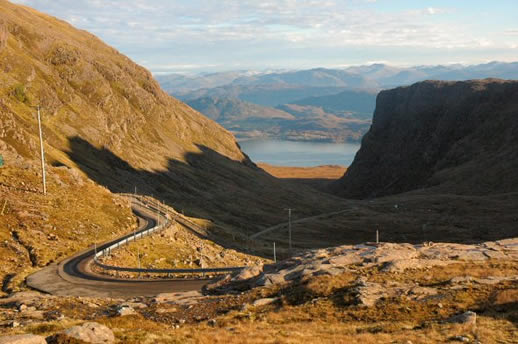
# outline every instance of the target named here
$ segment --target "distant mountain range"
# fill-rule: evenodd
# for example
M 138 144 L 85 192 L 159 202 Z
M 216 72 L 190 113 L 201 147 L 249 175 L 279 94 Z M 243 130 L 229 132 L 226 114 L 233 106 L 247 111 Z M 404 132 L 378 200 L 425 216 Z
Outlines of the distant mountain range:
M 231 86 L 284 85 L 311 87 L 373 88 L 386 88 L 405 85 L 428 79 L 445 80 L 464 80 L 489 78 L 518 79 L 518 62 L 494 62 L 476 65 L 465 65 L 459 64 L 428 66 L 399 67 L 382 64 L 376 64 L 350 67 L 343 69 L 333 69 L 319 68 L 297 71 L 275 72 L 236 71 L 194 75 L 190 76 L 179 74 L 157 75 L 156 78 L 165 90 L 182 98 L 191 98 L 188 93 L 202 89 L 208 89 L 226 86 Z
M 296 140 L 320 140 L 340 142 L 359 141 L 368 128 L 374 111 L 376 94 L 383 89 L 406 85 L 429 79 L 446 80 L 464 80 L 489 78 L 518 79 L 518 63 L 492 62 L 485 64 L 467 66 L 458 64 L 450 65 L 399 67 L 382 64 L 376 64 L 338 69 L 317 68 L 308 70 L 262 73 L 251 71 L 238 71 L 204 74 L 193 76 L 174 74 L 157 76 L 157 80 L 166 91 L 188 103 L 192 107 L 217 121 L 235 134 L 238 138 L 267 137 Z
M 210 96 L 198 98 L 188 101 L 186 103 L 233 132 L 238 139 L 264 138 L 266 137 L 302 141 L 358 142 L 369 127 L 371 118 L 375 103 L 376 92 L 358 91 L 343 91 L 335 95 L 304 98 L 291 103 L 279 105 L 274 108 L 247 102 L 231 96 L 227 97 Z

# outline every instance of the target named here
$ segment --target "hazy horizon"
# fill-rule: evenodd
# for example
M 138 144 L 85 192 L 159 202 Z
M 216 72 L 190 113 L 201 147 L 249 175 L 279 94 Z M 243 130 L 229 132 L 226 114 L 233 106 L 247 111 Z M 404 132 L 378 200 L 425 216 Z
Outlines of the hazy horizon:
M 224 73 L 238 72 L 254 74 L 258 74 L 281 73 L 301 71 L 305 70 L 326 69 L 346 70 L 352 68 L 379 65 L 383 65 L 389 67 L 404 69 L 437 67 L 442 66 L 449 67 L 458 65 L 460 67 L 469 67 L 495 63 L 518 63 L 518 58 L 514 60 L 506 61 L 491 60 L 479 63 L 455 63 L 433 64 L 419 64 L 415 65 L 399 64 L 392 64 L 381 62 L 370 62 L 362 64 L 353 64 L 345 66 L 339 66 L 337 67 L 316 65 L 312 67 L 302 68 L 267 68 L 245 69 L 224 69 L 215 71 L 205 70 L 195 70 L 165 71 L 153 72 L 153 75 L 162 75 L 175 74 L 189 76 L 199 76 L 211 74 Z

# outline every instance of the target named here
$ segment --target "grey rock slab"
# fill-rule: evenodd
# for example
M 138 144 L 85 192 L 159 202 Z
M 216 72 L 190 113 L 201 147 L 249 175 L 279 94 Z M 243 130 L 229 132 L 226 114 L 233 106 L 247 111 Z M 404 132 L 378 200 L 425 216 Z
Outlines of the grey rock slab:
M 159 303 L 175 303 L 179 304 L 188 303 L 198 303 L 194 301 L 204 297 L 201 293 L 197 291 L 191 291 L 189 292 L 167 293 L 162 293 L 157 295 L 153 300 L 154 302 Z
M 271 304 L 279 300 L 277 299 L 279 298 L 262 298 L 264 299 L 259 299 L 254 301 L 252 305 L 255 306 L 262 306 Z
M 117 308 L 117 315 L 120 316 L 125 316 L 134 315 L 138 313 L 131 307 L 127 305 L 122 305 L 118 307 Z
M 45 318 L 45 312 L 41 311 L 33 310 L 25 310 L 27 311 L 20 312 L 19 316 L 23 318 L 29 319 L 42 320 Z
M 359 305 L 363 305 L 369 307 L 374 306 L 378 300 L 382 298 L 387 296 L 386 289 L 385 287 L 379 284 L 369 282 L 361 281 L 357 287 L 353 290 L 356 292 L 356 299 Z
M 494 242 L 502 246 L 504 246 L 508 248 L 514 248 L 518 250 L 518 237 L 516 238 L 512 238 L 500 240 Z
M 261 286 L 268 286 L 277 284 L 281 284 L 286 282 L 284 275 L 280 274 L 266 274 L 257 280 L 256 285 Z
M 0 344 L 47 344 L 47 342 L 44 337 L 30 334 L 23 334 L 25 335 L 20 335 L 6 336 L 0 337 Z
M 438 295 L 438 290 L 434 288 L 416 286 L 416 287 L 411 288 L 407 293 L 410 299 L 419 301 L 423 300 L 430 299 L 430 298 Z
M 360 255 L 366 259 L 373 262 L 378 263 L 383 263 L 388 261 L 417 258 L 418 252 L 413 245 L 405 244 L 400 244 L 384 243 L 375 249 L 361 253 Z
M 489 250 L 484 250 L 483 253 L 486 256 L 491 259 L 504 259 L 508 257 L 501 251 Z
M 387 262 L 382 269 L 382 271 L 387 272 L 403 272 L 408 269 L 422 269 L 431 267 L 436 266 L 443 266 L 448 265 L 454 263 L 454 261 L 448 261 L 433 259 L 398 259 L 393 261 Z
M 11 304 L 15 305 L 19 307 L 23 305 L 31 304 L 42 299 L 53 299 L 53 296 L 33 291 L 28 291 L 24 292 L 20 292 L 13 294 L 6 298 L 0 300 L 0 305 L 4 305 Z
M 449 283 L 454 284 L 469 283 L 474 281 L 473 277 L 469 276 L 458 276 L 451 279 L 450 279 Z
M 238 281 L 242 281 L 250 279 L 256 277 L 262 273 L 263 271 L 263 266 L 261 265 L 256 265 L 258 266 L 253 266 L 247 267 L 242 270 L 234 277 L 232 279 L 233 282 Z
M 131 307 L 135 309 L 144 309 L 148 307 L 145 303 L 137 302 L 127 302 L 122 305 L 122 306 L 126 306 Z
M 488 258 L 484 253 L 484 251 L 480 250 L 467 250 L 469 251 L 460 252 L 458 253 L 457 258 L 458 260 L 467 261 L 480 261 L 487 260 Z
M 348 254 L 331 257 L 329 260 L 329 263 L 338 266 L 345 266 L 357 264 L 361 263 L 364 260 L 358 254 L 354 253 L 350 253 Z
M 345 269 L 342 267 L 335 267 L 333 266 L 327 267 L 326 264 L 322 265 L 321 269 L 316 271 L 311 274 L 314 276 L 326 275 L 335 276 L 344 273 Z
M 455 323 L 471 325 L 476 325 L 477 315 L 476 313 L 471 311 L 467 311 L 467 312 L 460 314 L 454 316 L 448 319 L 447 321 L 451 323 Z
M 73 338 L 89 343 L 97 344 L 112 343 L 116 340 L 115 339 L 113 332 L 107 327 L 101 324 L 93 322 L 87 322 L 80 326 L 75 326 L 68 329 L 62 332 L 61 334 L 67 337 Z

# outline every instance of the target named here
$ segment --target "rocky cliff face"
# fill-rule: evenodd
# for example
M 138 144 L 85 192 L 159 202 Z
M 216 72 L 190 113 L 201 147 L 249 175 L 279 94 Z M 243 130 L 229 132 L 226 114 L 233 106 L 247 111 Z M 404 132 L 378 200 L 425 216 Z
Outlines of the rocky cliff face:
M 469 194 L 477 195 L 512 192 L 518 190 L 518 82 L 487 79 L 477 81 L 455 82 L 428 81 L 381 92 L 378 97 L 372 125 L 362 142 L 362 147 L 345 175 L 334 186 L 334 191 L 343 196 L 353 198 L 368 198 L 399 193 L 422 188 L 430 188 L 445 193 Z

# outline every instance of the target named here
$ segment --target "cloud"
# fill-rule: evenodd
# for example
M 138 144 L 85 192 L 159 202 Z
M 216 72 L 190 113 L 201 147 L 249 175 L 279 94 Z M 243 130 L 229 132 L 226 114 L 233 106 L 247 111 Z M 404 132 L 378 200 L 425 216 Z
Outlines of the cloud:
M 432 7 L 417 9 L 382 10 L 376 7 L 383 1 L 367 0 L 207 0 L 73 0 L 14 0 L 69 21 L 73 25 L 92 32 L 122 51 L 138 58 L 146 54 L 146 60 L 154 60 L 156 65 L 172 62 L 179 67 L 189 65 L 196 59 L 195 65 L 208 65 L 214 55 L 221 57 L 226 54 L 230 65 L 238 63 L 237 58 L 260 51 L 264 54 L 279 55 L 281 50 L 326 49 L 354 49 L 359 48 L 380 50 L 397 48 L 440 49 L 474 49 L 506 44 L 491 36 L 483 37 L 472 31 L 466 22 L 453 20 L 441 15 L 452 13 L 452 9 Z M 166 63 L 149 58 L 151 54 L 169 54 L 170 61 Z M 518 29 L 506 30 L 506 35 L 517 35 Z M 377 56 L 370 59 L 381 59 Z
M 444 9 L 429 7 L 425 9 L 425 12 L 430 15 L 435 15 L 439 14 L 446 13 L 446 10 Z
M 413 12 L 387 14 L 354 8 L 345 2 L 304 0 L 286 0 L 266 1 L 244 0 L 223 0 L 215 1 L 205 0 L 179 1 L 156 0 L 152 2 L 140 0 L 117 1 L 113 0 L 75 0 L 72 5 L 69 0 L 55 0 L 51 2 L 40 0 L 19 0 L 19 1 L 63 18 L 73 24 L 94 32 L 111 42 L 117 41 L 129 44 L 145 41 L 156 44 L 199 41 L 208 43 L 230 41 L 262 41 L 283 42 L 317 46 L 339 44 L 398 46 L 456 46 L 466 43 L 467 38 L 454 39 L 448 25 L 443 29 L 432 23 L 422 23 Z M 420 14 L 437 15 L 445 10 L 430 7 L 419 12 Z M 455 32 L 462 32 L 458 27 Z

